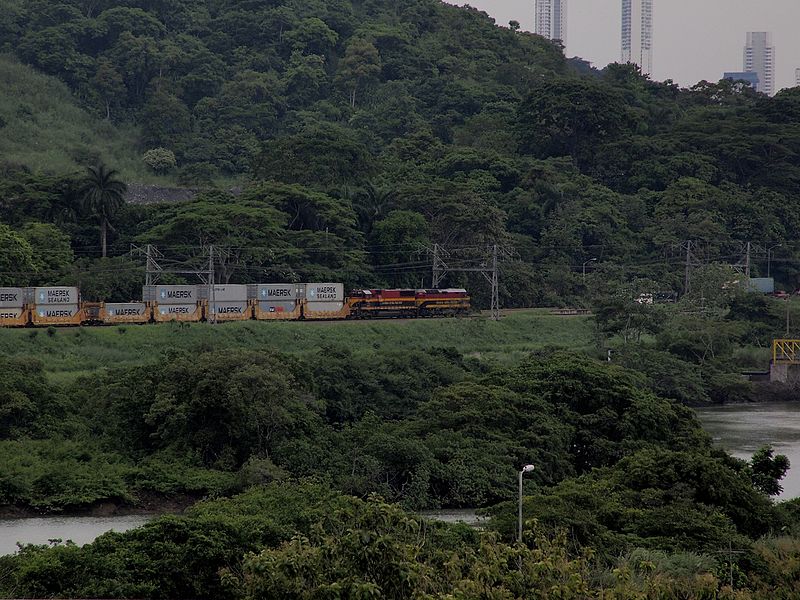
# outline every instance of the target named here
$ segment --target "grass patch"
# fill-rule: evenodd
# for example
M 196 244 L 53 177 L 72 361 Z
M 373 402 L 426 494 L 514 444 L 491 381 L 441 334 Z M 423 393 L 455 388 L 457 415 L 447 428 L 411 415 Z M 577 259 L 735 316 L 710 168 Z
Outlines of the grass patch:
M 7 356 L 28 357 L 42 361 L 52 381 L 65 383 L 80 375 L 104 368 L 135 365 L 153 361 L 168 351 L 183 350 L 192 352 L 231 349 L 269 349 L 295 354 L 311 353 L 326 345 L 346 345 L 358 354 L 369 354 L 379 349 L 421 349 L 450 346 L 461 352 L 488 362 L 506 364 L 517 361 L 528 352 L 548 346 L 557 346 L 580 352 L 592 351 L 593 327 L 589 317 L 557 317 L 537 311 L 519 311 L 494 322 L 484 318 L 399 321 L 293 322 L 246 322 L 212 325 L 201 323 L 181 326 L 173 323 L 129 326 L 124 336 L 119 334 L 116 327 L 61 328 L 52 336 L 30 336 L 27 329 L 0 329 L 0 352 Z
M 167 184 L 171 181 L 148 172 L 136 147 L 138 129 L 129 126 L 119 127 L 84 110 L 64 83 L 55 78 L 40 73 L 7 55 L 0 55 L 0 156 L 7 161 L 27 166 L 37 173 L 64 174 L 81 170 L 101 159 L 121 172 L 125 180 Z

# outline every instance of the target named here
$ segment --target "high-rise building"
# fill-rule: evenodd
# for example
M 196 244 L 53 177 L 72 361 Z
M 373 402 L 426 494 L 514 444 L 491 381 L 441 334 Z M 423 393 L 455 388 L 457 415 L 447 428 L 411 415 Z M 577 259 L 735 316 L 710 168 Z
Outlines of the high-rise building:
M 753 90 L 757 90 L 759 85 L 759 78 L 757 73 L 753 72 L 724 72 L 723 79 L 735 82 L 746 81 Z
M 800 68 L 797 68 L 795 71 L 796 82 L 796 86 L 800 87 Z
M 566 46 L 567 20 L 567 0 L 536 0 L 535 5 L 535 32 L 540 35 L 552 40 L 559 40 Z
M 757 73 L 759 81 L 757 90 L 772 97 L 774 90 L 775 55 L 771 33 L 767 32 L 748 32 L 746 46 L 744 52 L 744 71 Z
M 648 75 L 652 73 L 653 57 L 653 0 L 622 0 L 622 63 L 633 63 L 639 65 L 643 73 Z

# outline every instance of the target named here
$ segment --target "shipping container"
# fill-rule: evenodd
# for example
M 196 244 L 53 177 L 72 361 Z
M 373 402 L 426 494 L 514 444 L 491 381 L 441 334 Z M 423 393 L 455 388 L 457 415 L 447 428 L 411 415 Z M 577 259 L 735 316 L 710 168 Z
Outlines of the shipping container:
M 246 301 L 242 302 L 209 302 L 207 309 L 206 319 L 210 321 L 213 317 L 218 321 L 228 321 L 247 320 L 252 318 L 252 306 Z
M 106 323 L 145 323 L 149 321 L 151 316 L 151 309 L 144 303 L 106 303 L 101 310 L 101 320 Z
M 346 318 L 349 314 L 349 308 L 342 302 L 315 302 L 305 301 L 303 308 L 303 316 L 307 319 L 339 319 Z
M 248 285 L 231 284 L 233 285 L 215 285 L 214 290 L 213 299 L 218 302 L 247 302 L 248 298 Z M 203 286 L 199 286 L 200 298 L 204 300 L 213 300 L 208 285 Z
M 0 327 L 21 327 L 27 325 L 29 321 L 29 311 L 25 308 L 10 308 L 0 308 Z
M 79 290 L 75 287 L 36 287 L 34 291 L 32 303 L 38 305 L 77 305 L 80 301 Z
M 309 302 L 342 302 L 344 299 L 344 287 L 342 283 L 309 283 L 305 285 L 305 299 Z
M 63 305 L 51 304 L 34 306 L 31 311 L 31 320 L 33 324 L 42 325 L 79 325 L 84 319 L 84 313 L 78 304 Z
M 197 304 L 155 304 L 153 310 L 153 319 L 158 322 L 177 321 L 196 322 L 201 320 L 202 316 L 202 308 Z
M 144 302 L 156 302 L 164 305 L 169 304 L 186 305 L 195 303 L 199 301 L 198 290 L 198 286 L 194 285 L 158 285 L 156 286 L 143 286 L 142 298 Z
M 248 286 L 249 298 L 261 302 L 285 302 L 303 298 L 304 292 L 304 284 L 293 284 L 252 284 Z
M 26 303 L 25 296 L 25 290 L 22 288 L 14 288 L 4 287 L 0 289 L 0 308 L 18 308 L 20 309 L 24 307 Z
M 283 302 L 277 301 L 257 302 L 254 307 L 255 313 L 256 320 L 295 320 L 300 318 L 301 314 L 301 304 L 299 300 L 292 300 Z
M 761 293 L 766 294 L 770 294 L 774 293 L 775 289 L 774 282 L 774 278 L 751 278 L 750 280 L 749 291 Z

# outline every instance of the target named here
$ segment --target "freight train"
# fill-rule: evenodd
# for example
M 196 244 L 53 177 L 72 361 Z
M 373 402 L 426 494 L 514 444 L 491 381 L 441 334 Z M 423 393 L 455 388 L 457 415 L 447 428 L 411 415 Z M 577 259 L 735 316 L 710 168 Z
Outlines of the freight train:
M 303 283 L 299 284 L 195 285 L 152 285 L 143 287 L 142 300 L 125 303 L 84 302 L 77 287 L 0 288 L 0 327 L 138 324 L 177 321 L 182 322 L 263 320 L 316 320 L 435 317 L 465 315 L 471 310 L 469 294 L 463 289 L 372 289 L 354 290 L 346 297 L 342 283 Z

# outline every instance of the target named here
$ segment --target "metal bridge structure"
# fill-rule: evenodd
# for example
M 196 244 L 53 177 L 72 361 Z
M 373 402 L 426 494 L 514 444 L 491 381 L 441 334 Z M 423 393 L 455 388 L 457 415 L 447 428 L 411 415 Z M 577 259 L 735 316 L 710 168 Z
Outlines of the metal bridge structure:
M 800 339 L 773 339 L 772 356 L 772 363 L 775 365 L 800 365 Z

